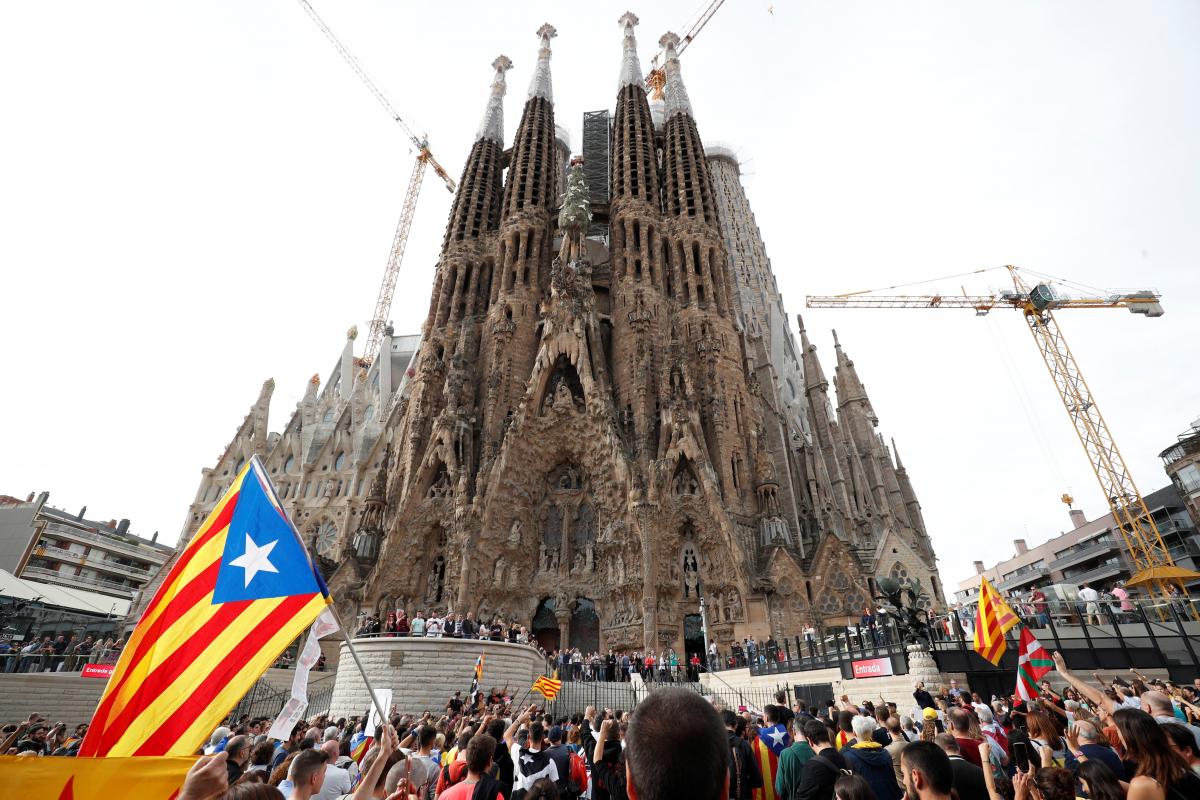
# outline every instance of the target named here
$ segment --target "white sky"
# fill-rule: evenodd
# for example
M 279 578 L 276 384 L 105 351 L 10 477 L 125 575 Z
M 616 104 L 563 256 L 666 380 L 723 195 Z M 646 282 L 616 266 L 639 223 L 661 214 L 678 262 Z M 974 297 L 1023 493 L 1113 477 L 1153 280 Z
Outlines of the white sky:
M 365 330 L 412 164 L 405 140 L 293 0 L 189 3 L 8 1 L 0 9 L 0 338 L 6 378 L 0 385 L 0 494 L 50 490 L 52 503 L 100 518 L 129 517 L 135 532 L 175 540 L 203 468 L 217 459 L 268 376 L 277 380 L 271 428 L 281 429 L 314 370 L 328 375 L 351 323 Z M 885 286 L 1011 263 L 1103 287 L 1154 286 L 1163 292 L 1167 316 L 1151 321 L 1119 311 L 1065 312 L 1059 318 L 1144 493 L 1167 483 L 1156 454 L 1200 414 L 1200 374 L 1195 367 L 1200 303 L 1200 121 L 1195 100 L 1200 68 L 1200 6 L 1190 2 L 806 2 L 730 0 L 683 57 L 684 74 L 703 138 L 734 143 L 743 155 L 749 193 L 791 315 L 802 311 L 804 295 Z M 1090 470 L 1019 315 L 1002 309 L 979 321 L 968 311 L 813 311 L 805 316 L 826 368 L 832 370 L 831 326 L 861 370 L 886 435 L 895 437 L 919 493 L 949 587 L 972 574 L 971 561 L 1011 556 L 1013 537 L 1041 542 L 1069 524 L 1058 495 L 1070 490 L 1091 518 L 1106 510 Z M 318 2 L 314 4 L 457 178 L 484 106 L 496 54 L 512 57 L 506 132 L 515 130 L 544 20 L 558 26 L 553 65 L 557 119 L 579 139 L 582 111 L 613 106 L 620 56 L 619 3 Z M 398 332 L 416 332 L 423 318 L 450 197 L 432 176 L 425 183 L 392 314 Z M 636 6 L 644 67 L 661 32 L 681 29 L 701 0 Z M 968 282 L 969 290 L 1002 284 L 995 273 Z M 961 281 L 949 280 L 926 287 L 957 292 Z

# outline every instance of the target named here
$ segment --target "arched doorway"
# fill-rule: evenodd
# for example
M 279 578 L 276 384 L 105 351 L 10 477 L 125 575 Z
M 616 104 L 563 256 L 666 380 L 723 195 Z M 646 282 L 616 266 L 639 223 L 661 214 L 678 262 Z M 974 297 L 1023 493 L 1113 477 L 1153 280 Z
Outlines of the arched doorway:
M 578 598 L 575 603 L 575 608 L 572 615 L 569 629 L 570 635 L 570 646 L 577 649 L 585 655 L 599 650 L 599 618 L 592 600 L 584 598 Z
M 688 665 L 689 680 L 700 680 L 694 673 L 691 667 L 691 658 L 693 654 L 697 655 L 702 664 L 707 662 L 704 647 L 704 635 L 701 615 L 697 614 L 685 615 L 683 624 L 684 628 L 685 661 Z
M 547 598 L 542 601 L 535 612 L 531 625 L 531 630 L 539 646 L 548 653 L 558 649 L 560 644 L 560 632 L 555 613 L 556 604 L 553 598 Z

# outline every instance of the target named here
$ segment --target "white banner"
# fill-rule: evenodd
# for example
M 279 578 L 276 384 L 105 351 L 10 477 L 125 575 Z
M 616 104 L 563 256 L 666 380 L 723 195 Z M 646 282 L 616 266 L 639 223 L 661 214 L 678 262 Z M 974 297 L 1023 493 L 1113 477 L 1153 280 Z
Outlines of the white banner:
M 313 623 L 304 646 L 295 664 L 295 670 L 290 698 L 286 703 L 268 733 L 268 737 L 283 741 L 287 740 L 295 726 L 301 720 L 308 705 L 307 687 L 310 671 L 320 658 L 321 652 L 319 642 L 321 638 L 337 631 L 339 627 L 334 616 L 331 608 L 326 608 Z
M 374 738 L 376 734 L 377 727 L 380 723 L 379 713 L 374 704 L 371 707 L 366 726 L 364 728 L 364 732 L 366 736 Z M 393 690 L 389 688 L 376 690 L 375 696 L 378 701 L 378 706 L 382 708 L 386 712 L 390 711 L 393 697 Z

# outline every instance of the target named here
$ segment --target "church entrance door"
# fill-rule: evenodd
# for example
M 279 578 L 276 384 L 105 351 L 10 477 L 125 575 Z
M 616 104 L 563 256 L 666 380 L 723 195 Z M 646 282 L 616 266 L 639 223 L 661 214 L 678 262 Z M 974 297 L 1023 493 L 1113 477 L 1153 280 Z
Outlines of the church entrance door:
M 688 665 L 689 680 L 695 681 L 699 679 L 691 666 L 691 658 L 693 654 L 697 655 L 701 662 L 705 664 L 704 638 L 701 614 L 692 614 L 684 617 L 684 633 L 685 661 Z
M 584 598 L 577 598 L 570 624 L 570 646 L 579 650 L 586 658 L 588 654 L 599 651 L 599 618 L 592 600 Z
M 558 649 L 560 644 L 560 632 L 555 614 L 555 601 L 551 598 L 547 598 L 540 603 L 533 618 L 530 628 L 539 646 L 548 653 Z

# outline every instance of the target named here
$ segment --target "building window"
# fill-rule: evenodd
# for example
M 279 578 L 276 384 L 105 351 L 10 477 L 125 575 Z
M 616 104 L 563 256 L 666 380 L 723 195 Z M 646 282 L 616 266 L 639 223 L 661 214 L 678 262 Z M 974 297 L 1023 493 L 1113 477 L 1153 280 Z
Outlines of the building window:
M 323 417 L 323 422 L 327 423 L 332 421 L 335 413 L 333 409 L 328 409 L 325 413 Z
M 339 471 L 343 469 L 345 465 L 345 452 L 341 451 L 335 456 L 334 470 Z
M 364 413 L 364 422 L 370 422 L 374 419 L 375 413 L 375 409 L 373 405 L 368 405 Z
M 1180 488 L 1186 493 L 1190 494 L 1200 492 L 1200 465 L 1194 464 L 1188 464 L 1181 468 L 1176 473 L 1176 477 L 1179 483 Z
M 294 471 L 295 465 L 295 460 L 294 456 L 289 456 L 285 463 L 284 468 L 285 473 L 290 473 Z

